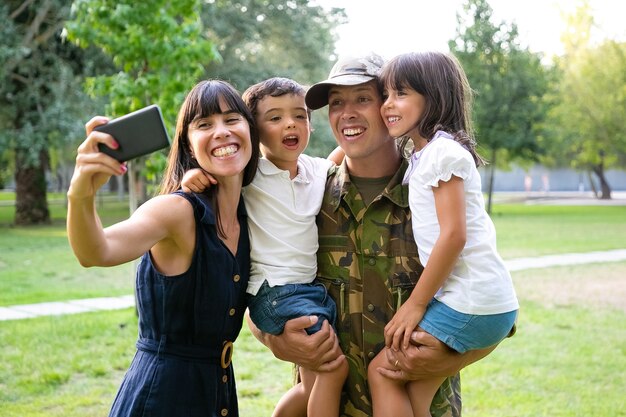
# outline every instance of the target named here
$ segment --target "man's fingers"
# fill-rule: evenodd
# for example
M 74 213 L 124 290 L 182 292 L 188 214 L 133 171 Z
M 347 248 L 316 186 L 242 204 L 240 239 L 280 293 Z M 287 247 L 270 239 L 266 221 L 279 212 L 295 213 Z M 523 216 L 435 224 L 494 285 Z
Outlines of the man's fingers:
M 326 362 L 317 369 L 317 371 L 322 372 L 330 372 L 335 370 L 339 368 L 339 367 L 344 360 L 346 360 L 344 355 L 342 354 L 338 356 L 333 360 L 328 362 Z
M 411 342 L 416 345 L 423 345 L 432 346 L 438 344 L 438 340 L 430 334 L 420 329 L 412 332 L 411 335 Z
M 402 370 L 392 370 L 380 367 L 378 367 L 377 370 L 380 374 L 384 376 L 393 380 L 402 381 L 406 380 L 405 379 L 404 375 Z
M 285 332 L 298 332 L 303 330 L 318 322 L 318 316 L 304 316 L 288 320 L 285 324 L 284 329 Z

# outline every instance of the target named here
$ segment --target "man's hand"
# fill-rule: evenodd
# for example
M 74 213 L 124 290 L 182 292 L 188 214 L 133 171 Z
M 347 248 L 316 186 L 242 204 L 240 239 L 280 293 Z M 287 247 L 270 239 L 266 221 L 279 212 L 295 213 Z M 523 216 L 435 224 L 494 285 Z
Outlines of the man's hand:
M 310 370 L 322 372 L 331 371 L 337 369 L 345 358 L 339 346 L 337 336 L 327 320 L 323 323 L 320 331 L 312 335 L 306 333 L 305 329 L 316 323 L 318 316 L 304 316 L 287 321 L 282 334 L 278 335 L 271 335 L 261 332 L 248 317 L 248 323 L 255 337 L 269 348 L 277 359 L 291 362 Z
M 396 365 L 396 369 L 379 368 L 379 372 L 386 377 L 396 380 L 410 380 L 425 379 L 435 377 L 447 377 L 455 375 L 464 367 L 484 357 L 494 350 L 496 346 L 478 350 L 472 350 L 461 354 L 451 349 L 431 335 L 419 329 L 411 334 L 411 344 L 408 349 L 396 351 L 387 348 L 388 362 Z

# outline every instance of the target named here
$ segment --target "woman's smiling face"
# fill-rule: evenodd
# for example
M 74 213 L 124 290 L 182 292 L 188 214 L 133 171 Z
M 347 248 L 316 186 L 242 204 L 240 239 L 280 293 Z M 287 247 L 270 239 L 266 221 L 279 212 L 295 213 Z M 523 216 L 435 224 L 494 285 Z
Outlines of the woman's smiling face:
M 217 178 L 242 174 L 252 155 L 250 131 L 250 127 L 244 116 L 233 110 L 228 109 L 224 102 L 220 100 L 221 113 L 216 113 L 200 118 L 194 119 L 188 128 L 188 138 L 191 151 L 199 164 L 203 169 Z

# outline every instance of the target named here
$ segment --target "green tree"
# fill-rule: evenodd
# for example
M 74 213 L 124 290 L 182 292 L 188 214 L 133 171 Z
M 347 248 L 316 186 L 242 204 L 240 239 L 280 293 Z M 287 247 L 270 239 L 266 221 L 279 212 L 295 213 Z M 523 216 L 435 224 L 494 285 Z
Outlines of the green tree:
M 0 89 L 0 156 L 14 158 L 14 176 L 16 187 L 16 206 L 15 223 L 21 225 L 46 223 L 50 220 L 46 196 L 46 170 L 49 165 L 49 148 L 63 144 L 77 135 L 83 129 L 83 122 L 76 116 L 87 104 L 79 86 L 77 75 L 82 73 L 84 53 L 74 46 L 63 41 L 61 34 L 64 22 L 69 14 L 69 4 L 62 0 L 43 0 L 35 1 L 9 0 L 0 4 L 0 35 L 3 41 L 0 45 L 1 76 Z
M 487 211 L 491 211 L 494 175 L 496 166 L 503 166 L 515 159 L 534 159 L 539 151 L 537 139 L 539 127 L 545 113 L 542 97 L 547 90 L 547 80 L 540 55 L 532 53 L 519 45 L 517 28 L 515 24 L 500 23 L 496 24 L 492 22 L 492 9 L 486 0 L 469 0 L 463 7 L 464 15 L 457 14 L 457 38 L 449 42 L 450 51 L 459 59 L 465 70 L 475 95 L 473 119 L 480 148 L 485 153 L 491 167 L 491 172 L 488 187 L 488 200 Z
M 334 56 L 334 42 L 333 31 L 337 25 L 346 21 L 343 9 L 334 8 L 328 11 L 320 6 L 310 4 L 311 0 L 215 0 L 206 2 L 201 15 L 205 25 L 209 30 L 209 35 L 216 45 L 222 59 L 212 63 L 207 67 L 209 75 L 228 80 L 241 90 L 252 84 L 273 76 L 283 76 L 295 79 L 304 84 L 315 82 L 326 77 L 328 71 L 327 64 L 331 66 Z
M 207 69 L 207 76 L 228 80 L 241 91 L 253 84 L 273 76 L 282 76 L 292 78 L 305 85 L 325 79 L 334 59 L 334 29 L 346 19 L 344 10 L 339 8 L 327 10 L 314 4 L 309 0 L 215 0 L 206 2 L 202 11 L 202 18 L 206 27 L 221 56 L 221 60 L 212 62 Z M 307 153 L 318 155 L 325 155 L 337 145 L 328 126 L 327 118 L 320 114 L 315 114 L 314 121 L 315 132 L 312 137 Z
M 568 29 L 562 37 L 566 54 L 556 61 L 561 75 L 558 81 L 553 97 L 554 104 L 549 113 L 551 131 L 551 153 L 557 162 L 569 165 L 573 168 L 594 173 L 600 184 L 599 197 L 603 199 L 611 199 L 611 188 L 605 176 L 606 169 L 626 167 L 626 133 L 623 126 L 626 115 L 626 43 L 607 40 L 596 46 L 592 45 L 590 38 L 594 23 L 588 3 L 584 3 L 573 14 L 567 17 Z
M 171 126 L 186 92 L 200 79 L 206 66 L 217 57 L 213 44 L 207 39 L 199 14 L 201 4 L 200 0 L 152 0 L 148 2 L 136 2 L 132 0 L 75 0 L 72 7 L 73 13 L 66 26 L 69 40 L 82 47 L 92 45 L 102 50 L 113 62 L 118 69 L 116 73 L 88 78 L 86 85 L 89 93 L 96 97 L 107 97 L 107 114 L 116 117 L 153 103 L 159 104 L 166 120 Z
M 149 2 L 136 2 L 132 0 L 74 0 L 72 18 L 67 23 L 68 38 L 82 48 L 92 45 L 111 58 L 118 71 L 113 74 L 96 76 L 87 79 L 86 88 L 91 96 L 107 98 L 106 115 L 117 117 L 153 103 L 160 105 L 168 130 L 172 131 L 177 112 L 187 92 L 203 76 L 206 66 L 218 57 L 212 42 L 208 39 L 200 18 L 201 0 L 153 0 Z M 150 156 L 157 161 L 146 166 L 145 159 L 136 160 L 129 171 L 133 184 L 130 190 L 140 189 L 143 195 L 131 198 L 131 212 L 138 199 L 146 199 L 146 188 L 142 180 L 147 177 L 156 183 L 160 173 L 150 171 L 162 166 L 165 158 L 163 152 Z M 139 175 L 143 167 L 143 175 Z

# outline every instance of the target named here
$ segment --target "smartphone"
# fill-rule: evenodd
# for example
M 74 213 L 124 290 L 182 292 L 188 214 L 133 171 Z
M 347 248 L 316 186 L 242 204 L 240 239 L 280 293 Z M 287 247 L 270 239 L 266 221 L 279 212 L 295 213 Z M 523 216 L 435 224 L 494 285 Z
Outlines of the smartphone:
M 113 136 L 119 145 L 119 149 L 112 149 L 102 143 L 98 144 L 99 150 L 121 162 L 124 162 L 153 152 L 168 147 L 170 143 L 161 112 L 158 105 L 151 105 L 144 108 L 112 120 L 105 124 L 97 126 L 94 130 L 105 132 Z

